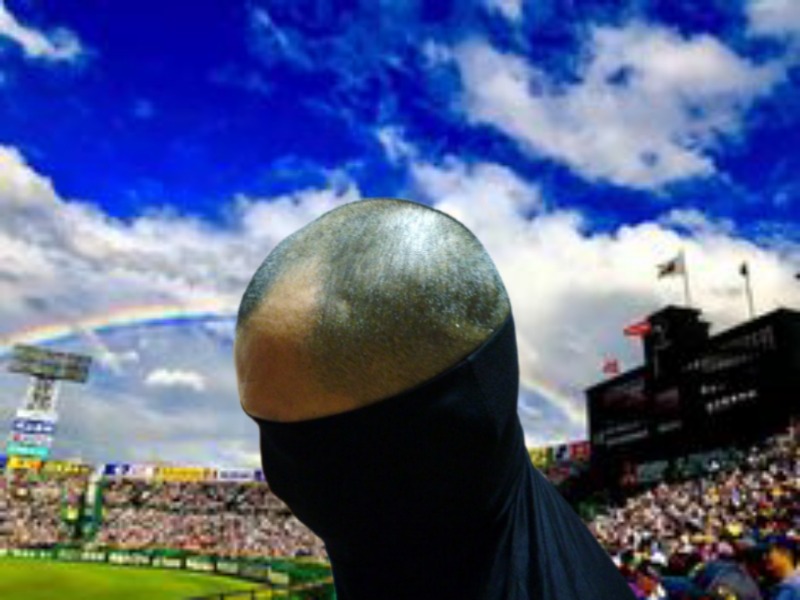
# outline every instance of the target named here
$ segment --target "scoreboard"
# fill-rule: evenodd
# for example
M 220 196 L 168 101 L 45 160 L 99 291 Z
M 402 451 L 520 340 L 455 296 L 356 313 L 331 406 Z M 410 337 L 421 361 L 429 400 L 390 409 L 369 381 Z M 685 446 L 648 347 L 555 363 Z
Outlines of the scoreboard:
M 629 372 L 612 380 L 596 386 L 588 391 L 591 440 L 594 447 L 615 447 L 643 441 L 649 437 L 648 416 L 650 408 L 650 400 L 647 393 L 645 370 L 641 368 Z
M 57 351 L 30 345 L 15 345 L 12 349 L 12 355 L 8 368 L 9 372 L 29 375 L 31 379 L 24 403 L 17 411 L 7 438 L 6 453 L 11 457 L 21 457 L 45 461 L 49 456 L 56 430 L 57 416 L 57 401 L 60 381 L 83 383 L 87 381 L 92 360 L 90 356 Z
M 92 358 L 87 356 L 49 350 L 35 346 L 17 345 L 13 347 L 12 359 L 8 368 L 10 372 L 27 374 L 46 379 L 57 380 L 66 380 L 80 383 L 84 383 L 87 381 Z

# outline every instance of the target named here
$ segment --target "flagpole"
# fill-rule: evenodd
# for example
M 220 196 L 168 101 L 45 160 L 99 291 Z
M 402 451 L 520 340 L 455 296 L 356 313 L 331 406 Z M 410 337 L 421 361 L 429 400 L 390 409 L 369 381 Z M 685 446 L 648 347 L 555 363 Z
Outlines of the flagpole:
M 691 307 L 692 303 L 691 299 L 689 278 L 688 273 L 688 266 L 686 261 L 685 254 L 684 250 L 681 250 L 681 260 L 683 268 L 684 284 L 685 303 L 687 307 Z
M 743 267 L 743 273 L 745 280 L 745 286 L 746 294 L 748 302 L 749 312 L 750 319 L 753 319 L 755 314 L 754 303 L 749 270 L 749 266 L 745 263 Z

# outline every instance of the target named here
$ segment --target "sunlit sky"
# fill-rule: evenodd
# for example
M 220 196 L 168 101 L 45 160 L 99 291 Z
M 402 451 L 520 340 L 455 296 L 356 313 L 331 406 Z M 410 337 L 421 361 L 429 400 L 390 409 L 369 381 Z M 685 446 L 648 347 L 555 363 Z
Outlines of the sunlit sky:
M 655 267 L 685 250 L 693 298 L 717 332 L 748 318 L 739 265 L 749 263 L 757 312 L 800 305 L 800 53 L 800 3 L 791 0 L 578 2 L 343 2 L 0 0 L 0 384 L 0 428 L 5 427 L 24 396 L 27 380 L 5 372 L 10 343 L 28 341 L 96 356 L 88 385 L 63 385 L 55 455 L 96 461 L 157 459 L 236 466 L 257 465 L 257 430 L 239 409 L 231 357 L 234 311 L 253 271 L 279 240 L 335 206 L 369 197 L 399 197 L 423 202 L 455 216 L 474 231 L 496 262 L 511 296 L 521 354 L 520 416 L 530 445 L 585 439 L 585 388 L 601 379 L 604 359 L 617 357 L 625 370 L 643 360 L 638 341 L 622 336 L 623 327 L 666 305 L 684 302 L 680 278 L 657 279 Z

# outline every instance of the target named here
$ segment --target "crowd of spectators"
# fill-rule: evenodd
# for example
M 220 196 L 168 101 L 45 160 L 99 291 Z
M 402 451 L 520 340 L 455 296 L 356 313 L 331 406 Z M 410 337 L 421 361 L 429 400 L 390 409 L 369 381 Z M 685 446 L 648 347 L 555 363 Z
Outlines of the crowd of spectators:
M 307 529 L 270 490 L 266 484 L 251 482 L 198 482 L 150 481 L 127 479 L 112 480 L 104 484 L 102 525 L 95 541 L 96 546 L 127 549 L 170 548 L 220 556 L 295 556 L 304 555 L 326 558 L 323 542 Z
M 6 476 L 0 478 L 0 547 L 11 548 L 43 548 L 72 541 L 76 534 L 76 518 L 80 509 L 87 482 L 86 474 L 60 475 L 41 475 L 23 471 L 9 471 Z
M 734 563 L 753 579 L 759 590 L 757 598 L 769 598 L 779 578 L 773 560 L 776 547 L 795 548 L 800 538 L 800 448 L 794 435 L 773 437 L 762 445 L 750 447 L 741 462 L 726 469 L 712 461 L 703 477 L 675 483 L 661 483 L 651 489 L 627 499 L 622 506 L 611 507 L 586 524 L 609 552 L 639 597 L 651 599 L 717 597 L 712 595 L 694 595 L 692 591 L 669 591 L 673 588 L 690 585 L 688 581 L 713 565 Z M 739 600 L 745 596 L 727 596 Z
M 624 503 L 606 506 L 586 524 L 615 561 L 638 598 L 653 600 L 697 598 L 736 600 L 770 599 L 777 583 L 794 567 L 800 535 L 800 447 L 796 434 L 773 438 L 736 454 L 735 462 L 709 462 L 705 474 L 682 481 L 662 482 L 627 498 Z M 163 481 L 109 476 L 99 481 L 99 525 L 92 539 L 77 538 L 80 517 L 91 489 L 88 473 L 52 475 L 11 470 L 0 476 L 0 548 L 45 547 L 72 542 L 95 548 L 135 550 L 160 549 L 181 550 L 224 557 L 305 556 L 328 558 L 322 541 L 294 517 L 265 483 L 250 481 Z M 718 597 L 699 589 L 703 575 L 722 565 L 737 566 L 740 578 L 753 582 L 753 592 Z M 779 550 L 785 549 L 788 558 L 781 574 Z

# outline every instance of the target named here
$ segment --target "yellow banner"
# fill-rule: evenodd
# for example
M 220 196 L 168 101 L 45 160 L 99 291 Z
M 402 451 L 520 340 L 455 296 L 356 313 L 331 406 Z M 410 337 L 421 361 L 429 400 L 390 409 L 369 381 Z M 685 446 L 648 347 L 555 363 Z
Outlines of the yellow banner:
M 7 465 L 8 469 L 22 469 L 37 470 L 42 466 L 42 461 L 38 459 L 18 456 L 10 456 Z
M 67 461 L 48 461 L 42 466 L 42 471 L 46 473 L 52 473 L 73 474 L 85 472 L 91 469 L 89 466 Z
M 201 481 L 214 478 L 215 474 L 214 469 L 199 467 L 156 467 L 154 471 L 154 478 L 158 480 L 171 481 L 182 481 L 186 482 L 193 481 Z
M 529 448 L 528 450 L 532 463 L 537 467 L 542 467 L 547 465 L 550 461 L 549 459 L 548 448 L 544 447 L 538 447 L 536 448 Z

